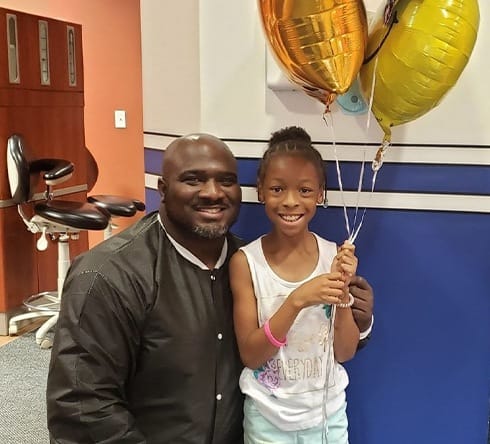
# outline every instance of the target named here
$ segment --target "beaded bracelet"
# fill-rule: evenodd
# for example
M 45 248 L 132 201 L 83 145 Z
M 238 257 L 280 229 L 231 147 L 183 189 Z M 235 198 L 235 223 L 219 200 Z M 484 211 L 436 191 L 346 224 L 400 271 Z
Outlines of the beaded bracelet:
M 354 302 L 354 298 L 349 292 L 349 301 L 346 303 L 340 303 L 336 304 L 337 307 L 342 308 L 348 308 L 352 306 Z
M 264 324 L 263 326 L 265 335 L 269 342 L 274 346 L 278 348 L 285 346 L 287 342 L 286 339 L 283 341 L 279 341 L 279 340 L 275 338 L 270 329 L 269 320 L 267 320 Z

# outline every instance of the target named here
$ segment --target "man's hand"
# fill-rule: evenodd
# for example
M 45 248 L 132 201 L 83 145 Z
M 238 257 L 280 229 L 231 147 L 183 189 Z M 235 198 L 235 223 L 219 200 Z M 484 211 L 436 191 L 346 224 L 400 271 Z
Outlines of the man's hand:
M 373 290 L 369 283 L 361 276 L 353 276 L 348 289 L 354 298 L 354 302 L 352 308 L 353 317 L 361 333 L 365 331 L 370 327 L 372 319 L 374 300 Z

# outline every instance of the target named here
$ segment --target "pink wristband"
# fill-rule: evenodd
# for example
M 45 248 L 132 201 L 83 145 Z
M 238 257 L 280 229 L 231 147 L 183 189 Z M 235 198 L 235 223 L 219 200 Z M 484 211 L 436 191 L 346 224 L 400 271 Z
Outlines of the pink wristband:
M 270 329 L 269 320 L 267 320 L 264 324 L 263 326 L 265 335 L 269 342 L 274 346 L 278 348 L 285 346 L 287 342 L 286 339 L 284 341 L 280 341 L 274 337 Z

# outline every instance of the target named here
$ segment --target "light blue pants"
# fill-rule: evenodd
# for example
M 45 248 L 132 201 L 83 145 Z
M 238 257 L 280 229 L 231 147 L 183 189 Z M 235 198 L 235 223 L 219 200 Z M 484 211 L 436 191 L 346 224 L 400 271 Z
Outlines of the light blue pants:
M 305 430 L 293 431 L 283 431 L 277 428 L 262 416 L 255 406 L 253 400 L 247 396 L 245 400 L 244 409 L 244 444 L 348 444 L 348 422 L 346 412 L 346 403 L 337 411 L 327 418 L 327 436 L 322 439 L 324 432 L 324 428 L 322 424 Z

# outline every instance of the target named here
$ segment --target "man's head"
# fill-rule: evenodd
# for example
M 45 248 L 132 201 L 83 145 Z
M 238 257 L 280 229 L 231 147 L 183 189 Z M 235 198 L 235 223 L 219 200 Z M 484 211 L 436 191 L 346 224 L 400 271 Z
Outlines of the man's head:
M 171 236 L 184 245 L 197 239 L 221 239 L 227 232 L 238 216 L 241 199 L 241 191 L 237 178 L 237 168 L 236 161 L 229 147 L 221 140 L 211 135 L 205 134 L 192 134 L 175 139 L 166 149 L 162 170 L 162 177 L 159 181 L 158 186 L 161 196 L 160 214 L 165 227 Z

